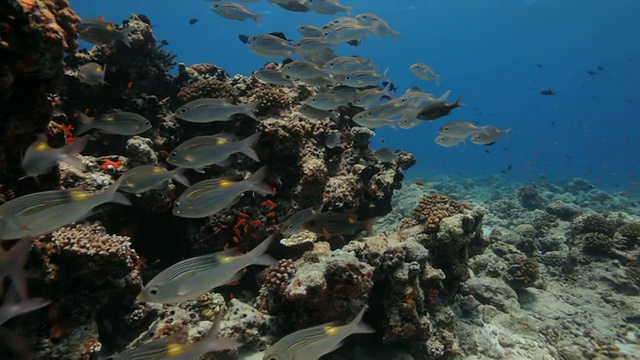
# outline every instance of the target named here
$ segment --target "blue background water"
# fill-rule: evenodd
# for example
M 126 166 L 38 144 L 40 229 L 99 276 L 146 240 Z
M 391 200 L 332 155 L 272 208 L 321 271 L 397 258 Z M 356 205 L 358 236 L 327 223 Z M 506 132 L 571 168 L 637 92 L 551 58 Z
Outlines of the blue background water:
M 640 181 L 640 22 L 636 19 L 640 11 L 640 2 L 633 0 L 606 1 L 602 0 L 396 0 L 392 1 L 342 0 L 343 4 L 354 6 L 352 16 L 368 11 L 380 15 L 401 34 L 400 39 L 370 37 L 358 48 L 342 45 L 338 54 L 370 57 L 383 70 L 389 66 L 388 75 L 401 92 L 414 84 L 438 95 L 451 88 L 453 101 L 459 95 L 468 106 L 454 111 L 451 116 L 407 130 L 379 129 L 371 145 L 376 148 L 386 146 L 415 153 L 418 163 L 410 173 L 427 178 L 437 174 L 452 174 L 463 177 L 479 177 L 495 175 L 522 181 L 537 181 L 541 174 L 553 179 L 565 179 L 577 176 L 589 179 L 601 187 L 637 195 L 640 187 L 632 184 Z M 237 35 L 283 31 L 290 38 L 299 39 L 295 26 L 303 24 L 321 25 L 332 19 L 331 15 L 292 13 L 265 2 L 245 5 L 253 11 L 263 14 L 262 28 L 252 21 L 242 22 L 227 20 L 208 10 L 212 3 L 198 0 L 71 0 L 71 4 L 81 17 L 101 17 L 118 23 L 133 13 L 145 14 L 151 19 L 157 39 L 166 39 L 179 61 L 189 64 L 201 62 L 215 63 L 233 74 L 249 74 L 269 60 L 255 56 L 238 40 Z M 443 148 L 433 142 L 439 127 L 450 120 L 461 120 L 513 129 L 508 138 L 488 147 L 468 143 L 454 148 Z M 409 70 L 409 65 L 419 61 L 430 64 L 442 77 L 440 87 L 415 78 Z M 548 89 L 558 92 L 553 96 L 542 96 L 539 91 Z M 195 25 L 188 25 L 189 18 L 200 19 Z M 501 174 L 511 164 L 512 171 Z

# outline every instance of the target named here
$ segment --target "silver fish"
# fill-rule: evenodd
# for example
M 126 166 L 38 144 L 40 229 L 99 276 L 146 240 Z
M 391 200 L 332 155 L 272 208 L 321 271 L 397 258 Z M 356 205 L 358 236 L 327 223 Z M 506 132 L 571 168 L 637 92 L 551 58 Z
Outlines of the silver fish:
M 110 186 L 104 190 L 93 193 L 89 193 L 79 190 L 56 190 L 33 193 L 10 200 L 0 206 L 0 239 L 4 240 L 17 239 L 29 236 L 37 236 L 49 233 L 63 226 L 79 220 L 86 216 L 94 207 L 109 202 L 114 202 L 130 206 L 130 202 L 123 194 L 115 192 L 123 180 L 119 179 Z
M 377 15 L 372 13 L 364 13 L 356 16 L 357 21 L 364 25 L 370 26 L 370 33 L 379 37 L 386 36 L 392 36 L 397 42 L 399 33 L 391 28 L 386 21 Z
M 489 129 L 489 126 L 481 126 L 479 127 L 469 122 L 463 121 L 454 121 L 446 124 L 441 127 L 438 132 L 443 136 L 459 138 L 465 138 L 473 134 L 484 131 Z
M 399 156 L 396 151 L 393 150 L 385 147 L 377 150 L 373 153 L 372 157 L 380 162 L 385 163 L 390 163 L 396 160 Z
M 129 170 L 122 175 L 123 179 L 119 189 L 124 192 L 133 193 L 138 195 L 153 189 L 157 188 L 167 181 L 173 179 L 188 187 L 190 186 L 189 182 L 183 175 L 185 168 L 177 168 L 170 171 L 162 167 L 153 165 L 142 165 Z
M 358 107 L 369 108 L 374 104 L 382 100 L 383 98 L 392 99 L 393 95 L 389 91 L 391 84 L 390 82 L 381 90 L 377 87 L 363 90 L 358 93 L 356 98 L 352 102 L 353 105 Z
M 80 82 L 93 86 L 104 84 L 109 84 L 105 81 L 106 67 L 94 62 L 90 62 L 79 67 L 77 73 L 77 77 Z
M 344 6 L 338 3 L 337 0 L 307 0 L 304 5 L 309 9 L 315 12 L 322 14 L 328 14 L 332 15 L 344 12 L 349 16 L 352 6 Z
M 269 266 L 276 261 L 266 252 L 274 240 L 275 235 L 271 235 L 258 246 L 246 254 L 240 254 L 234 250 L 227 250 L 215 253 L 190 258 L 179 262 L 162 271 L 146 284 L 138 296 L 137 300 L 154 303 L 177 303 L 195 299 L 211 290 L 240 279 L 243 274 L 243 268 L 253 265 Z
M 263 360 L 295 360 L 299 359 L 310 360 L 317 360 L 322 356 L 336 350 L 341 346 L 345 338 L 353 334 L 362 333 L 371 333 L 375 332 L 370 326 L 362 322 L 362 318 L 368 306 L 365 306 L 350 323 L 343 326 L 336 326 L 334 322 L 297 331 L 282 338 L 264 352 Z
M 81 123 L 76 132 L 76 136 L 83 134 L 93 129 L 98 129 L 106 133 L 111 134 L 131 136 L 140 134 L 150 129 L 152 126 L 149 120 L 138 114 L 130 112 L 118 112 L 102 115 L 96 118 L 95 120 L 81 112 L 77 111 L 75 115 L 78 116 Z
M 336 95 L 325 93 L 318 93 L 308 98 L 301 102 L 302 104 L 307 105 L 320 110 L 333 110 L 341 106 L 345 106 L 349 103 L 344 99 Z
M 235 135 L 228 133 L 220 133 L 215 135 L 194 137 L 182 143 L 171 152 L 167 158 L 167 162 L 176 166 L 200 170 L 207 166 L 215 164 L 222 166 L 226 166 L 227 160 L 233 153 L 242 153 L 256 161 L 260 161 L 255 151 L 252 147 L 256 144 L 260 136 L 259 132 L 240 141 L 235 141 Z
M 506 137 L 511 130 L 509 129 L 503 130 L 493 126 L 488 126 L 487 128 L 471 136 L 471 142 L 478 145 L 491 145 L 495 142 L 502 137 Z
M 355 23 L 345 24 L 341 24 L 326 30 L 323 34 L 321 38 L 325 40 L 330 43 L 336 44 L 347 43 L 364 39 L 370 31 L 370 27 L 362 25 L 356 22 Z
M 198 123 L 205 123 L 217 121 L 228 121 L 232 119 L 234 115 L 241 114 L 257 120 L 255 116 L 254 111 L 259 102 L 247 104 L 234 105 L 228 99 L 220 99 L 205 98 L 196 100 L 190 102 L 176 110 L 175 117 L 181 120 Z
M 215 4 L 211 6 L 211 9 L 219 15 L 225 18 L 233 20 L 243 21 L 247 19 L 252 19 L 260 26 L 262 26 L 259 20 L 261 15 L 253 13 L 243 6 L 235 3 L 227 2 L 220 2 L 222 3 Z
M 247 179 L 236 182 L 221 178 L 201 181 L 186 189 L 174 203 L 173 214 L 177 216 L 189 218 L 203 218 L 214 214 L 235 204 L 243 193 L 247 191 L 253 191 L 265 195 L 272 195 L 275 193 L 273 188 L 269 184 L 262 182 L 267 174 L 267 167 L 262 167 Z
M 315 64 L 309 62 L 303 61 L 293 61 L 283 66 L 282 71 L 284 74 L 298 79 L 311 79 L 323 77 L 326 74 L 324 70 Z
M 294 50 L 293 46 L 291 45 L 285 40 L 279 37 L 269 34 L 258 34 L 248 39 L 248 48 L 257 55 L 262 57 L 271 58 L 289 57 Z
M 25 177 L 36 177 L 45 173 L 60 161 L 68 163 L 81 170 L 85 170 L 81 158 L 77 155 L 83 151 L 88 142 L 89 137 L 84 137 L 78 138 L 71 142 L 60 148 L 51 148 L 48 144 L 46 134 L 40 134 L 37 139 L 26 151 L 22 160 L 22 166 L 25 173 Z
M 377 67 L 370 63 L 370 59 L 364 59 L 360 57 L 354 56 L 348 56 L 346 57 L 336 57 L 330 60 L 323 65 L 323 69 L 331 71 L 330 72 L 335 75 L 346 75 L 353 72 L 358 71 L 376 71 Z
M 388 67 L 383 74 L 378 74 L 372 71 L 355 71 L 345 75 L 337 75 L 337 80 L 340 84 L 351 87 L 360 88 L 372 86 L 377 86 L 379 82 L 384 81 L 389 81 L 386 76 L 388 69 Z
M 313 215 L 320 212 L 322 207 L 317 208 L 311 207 L 299 211 L 295 213 L 288 218 L 279 226 L 279 230 L 281 234 L 286 235 L 292 235 L 304 231 L 303 223 Z
M 296 30 L 303 36 L 308 37 L 319 37 L 323 34 L 323 30 L 315 26 L 311 25 L 301 25 L 297 27 L 296 26 Z
M 217 352 L 235 349 L 243 345 L 242 344 L 230 338 L 219 338 L 219 332 L 223 314 L 221 313 L 215 316 L 213 325 L 206 336 L 200 341 L 190 344 L 186 344 L 176 343 L 172 336 L 157 340 L 154 340 L 139 347 L 127 350 L 116 355 L 109 356 L 106 360 L 156 360 L 158 359 L 187 360 L 199 359 L 202 355 L 212 352 Z
M 133 27 L 127 27 L 122 30 L 117 30 L 113 23 L 99 19 L 94 18 L 92 19 L 85 19 L 77 25 L 78 36 L 80 39 L 95 45 L 105 44 L 112 45 L 117 41 L 122 41 L 125 45 L 130 46 L 129 34 L 133 31 Z
M 292 82 L 289 78 L 282 74 L 279 70 L 263 68 L 255 72 L 254 76 L 260 80 L 273 85 L 283 86 L 287 86 L 292 84 Z
M 411 72 L 417 77 L 423 80 L 428 81 L 434 80 L 439 87 L 440 84 L 440 79 L 441 75 L 435 73 L 431 67 L 424 63 L 419 62 L 410 66 Z
M 294 52 L 299 56 L 303 56 L 309 54 L 321 53 L 326 49 L 330 47 L 335 46 L 325 40 L 317 37 L 304 37 L 293 44 Z
M 306 117 L 311 119 L 318 120 L 329 118 L 335 121 L 339 120 L 339 115 L 335 112 L 317 109 L 313 107 L 306 104 L 304 104 L 298 109 L 298 113 Z
M 456 146 L 461 143 L 465 143 L 465 138 L 447 137 L 449 136 L 438 135 L 434 141 L 437 144 L 444 147 L 451 147 Z
M 339 145 L 341 140 L 341 136 L 340 132 L 336 131 L 334 131 L 327 134 L 325 140 L 325 144 L 327 148 L 332 149 Z

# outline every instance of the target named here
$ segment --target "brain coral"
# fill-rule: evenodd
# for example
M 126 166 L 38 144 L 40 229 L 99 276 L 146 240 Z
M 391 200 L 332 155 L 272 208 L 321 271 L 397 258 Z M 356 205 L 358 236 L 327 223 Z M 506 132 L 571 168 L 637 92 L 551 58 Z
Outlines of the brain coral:
M 464 207 L 458 202 L 444 195 L 438 194 L 429 194 L 422 198 L 420 202 L 412 212 L 413 217 L 421 222 L 425 222 L 428 231 L 433 232 L 437 231 L 440 221 L 445 218 L 463 212 Z

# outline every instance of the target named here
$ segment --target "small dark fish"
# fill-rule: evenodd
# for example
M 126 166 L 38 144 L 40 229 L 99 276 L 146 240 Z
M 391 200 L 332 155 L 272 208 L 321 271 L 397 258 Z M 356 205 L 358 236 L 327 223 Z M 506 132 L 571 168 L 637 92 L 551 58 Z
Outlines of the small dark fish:
M 303 229 L 313 232 L 317 234 L 321 234 L 327 238 L 339 235 L 354 235 L 358 232 L 364 230 L 369 234 L 373 234 L 372 227 L 375 222 L 375 218 L 363 221 L 357 221 L 357 215 L 353 214 L 327 212 L 325 213 L 315 213 L 303 219 L 301 225 Z
M 551 126 L 552 125 L 555 125 L 557 123 L 554 121 L 550 121 Z
M 566 153 L 565 158 L 566 158 L 570 160 L 573 158 L 569 155 L 567 154 Z
M 597 72 L 591 71 L 593 70 L 589 70 L 585 72 L 588 72 L 586 73 L 592 76 L 597 74 L 595 73 Z
M 247 35 L 241 34 L 239 35 L 238 36 L 239 40 L 244 44 L 248 44 L 249 37 Z
M 483 150 L 486 152 L 484 153 L 490 154 L 490 151 L 487 149 Z
M 192 25 L 196 24 L 196 23 L 200 20 L 196 18 L 192 18 L 189 20 L 189 24 Z
M 557 94 L 557 93 L 550 89 L 546 90 L 540 91 L 541 94 L 547 96 L 553 95 Z
M 512 169 L 512 165 L 508 165 L 507 170 L 510 171 Z
M 536 66 L 541 69 L 544 67 L 540 64 L 537 64 Z
M 508 172 L 504 170 L 499 171 L 503 174 L 506 174 Z
M 396 92 L 399 88 L 394 85 L 394 84 L 387 81 L 383 81 L 382 84 L 383 87 L 385 87 L 389 84 L 390 84 L 389 89 L 389 91 L 394 92 Z
M 601 71 L 605 71 L 605 68 L 602 66 L 598 66 L 597 68 Z
M 169 42 L 166 40 L 162 40 L 160 41 L 161 45 L 165 46 L 169 45 Z
M 437 119 L 441 117 L 447 116 L 452 110 L 458 107 L 465 106 L 460 102 L 460 98 L 458 98 L 455 103 L 451 104 L 444 101 L 438 102 L 433 103 L 421 109 L 420 111 L 416 116 L 417 119 L 432 121 Z

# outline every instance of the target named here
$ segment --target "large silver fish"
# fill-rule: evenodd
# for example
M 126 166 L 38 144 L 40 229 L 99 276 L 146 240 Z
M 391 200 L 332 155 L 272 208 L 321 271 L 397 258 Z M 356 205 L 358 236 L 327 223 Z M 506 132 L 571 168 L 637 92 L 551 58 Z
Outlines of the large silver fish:
M 334 322 L 297 331 L 284 337 L 277 342 L 264 352 L 263 360 L 296 360 L 300 359 L 309 360 L 317 360 L 322 356 L 331 352 L 341 347 L 344 339 L 353 334 L 362 333 L 371 333 L 375 332 L 370 326 L 362 322 L 362 318 L 368 306 L 365 306 L 351 322 L 343 326 L 336 326 Z
M 219 15 L 225 18 L 233 20 L 243 21 L 247 19 L 252 19 L 260 26 L 262 26 L 259 20 L 262 15 L 253 13 L 243 6 L 235 3 L 227 2 L 222 2 L 211 6 L 211 9 Z
M 81 123 L 77 130 L 76 135 L 84 134 L 92 129 L 98 129 L 109 134 L 133 136 L 148 130 L 152 127 L 151 123 L 144 117 L 138 114 L 130 112 L 118 112 L 101 115 L 95 119 L 93 119 L 81 112 L 76 112 L 76 116 L 78 116 Z
M 201 181 L 186 189 L 174 203 L 173 214 L 177 216 L 189 218 L 203 218 L 214 214 L 235 204 L 243 193 L 247 191 L 252 191 L 267 195 L 273 195 L 275 192 L 271 186 L 263 181 L 267 173 L 267 167 L 262 167 L 247 179 L 235 182 L 222 178 Z
M 108 84 L 105 80 L 106 70 L 107 67 L 94 62 L 89 62 L 79 67 L 77 71 L 77 77 L 80 82 L 93 86 Z
M 247 104 L 234 105 L 228 99 L 222 99 L 204 98 L 192 101 L 177 109 L 175 113 L 176 118 L 186 121 L 198 123 L 205 123 L 217 121 L 228 121 L 232 119 L 235 114 L 242 114 L 251 118 L 257 120 L 253 112 L 259 102 Z
M 79 190 L 55 190 L 33 193 L 16 198 L 0 205 L 0 240 L 18 239 L 29 236 L 37 236 L 49 233 L 63 226 L 79 220 L 86 216 L 94 207 L 109 202 L 114 202 L 130 206 L 130 201 L 122 194 L 116 192 L 122 181 L 121 177 L 109 187 L 99 192 L 90 193 Z
M 269 266 L 276 261 L 266 252 L 272 243 L 275 235 L 272 235 L 247 254 L 240 254 L 234 250 L 227 250 L 211 254 L 190 258 L 179 262 L 162 271 L 144 286 L 137 299 L 141 301 L 156 303 L 176 303 L 195 299 L 211 290 L 240 279 L 243 275 L 242 269 L 251 265 L 260 265 Z
M 260 137 L 260 132 L 252 135 L 240 141 L 235 141 L 235 135 L 228 133 L 220 133 L 215 135 L 194 137 L 182 143 L 171 152 L 167 158 L 167 162 L 173 165 L 181 167 L 195 169 L 200 172 L 205 167 L 213 164 L 217 164 L 223 166 L 227 165 L 229 157 L 235 153 L 242 153 L 256 161 L 260 161 L 257 154 L 253 148 Z

